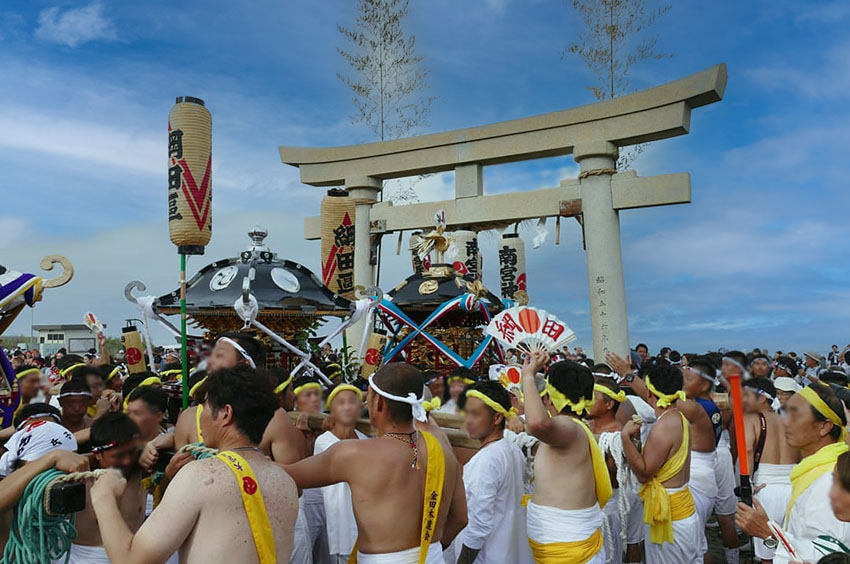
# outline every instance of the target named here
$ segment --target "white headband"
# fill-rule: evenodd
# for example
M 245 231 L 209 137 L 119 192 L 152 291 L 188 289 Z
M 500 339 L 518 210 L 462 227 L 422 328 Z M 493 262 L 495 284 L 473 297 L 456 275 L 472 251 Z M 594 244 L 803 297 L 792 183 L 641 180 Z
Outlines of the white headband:
M 416 394 L 412 392 L 405 397 L 397 396 L 381 390 L 374 382 L 374 378 L 375 374 L 373 373 L 368 380 L 369 386 L 379 395 L 389 400 L 404 403 L 410 405 L 412 408 L 412 416 L 418 421 L 423 422 L 427 421 L 427 414 L 422 404 L 423 399 L 416 396 Z
M 777 411 L 781 408 L 781 404 L 779 403 L 778 399 L 772 396 L 765 391 L 755 387 L 744 384 L 744 387 L 758 395 L 764 397 L 771 404 L 771 408 L 775 411 Z
M 254 361 L 244 348 L 240 345 L 234 340 L 228 337 L 222 337 L 218 339 L 217 343 L 225 342 L 229 344 L 234 347 L 241 356 L 247 361 L 251 368 L 256 369 L 256 365 Z
M 69 392 L 61 393 L 58 395 L 58 399 L 61 399 L 66 397 L 77 396 L 82 396 L 93 397 L 91 393 L 92 392 L 81 391 L 77 391 L 75 392 Z
M 682 367 L 691 372 L 695 373 L 702 378 L 710 382 L 716 386 L 720 383 L 719 382 L 716 376 L 711 376 L 700 370 L 694 367 L 690 366 Z
M 723 356 L 722 359 L 724 361 L 728 361 L 741 369 L 742 373 L 742 378 L 747 381 L 749 374 L 745 366 L 744 366 L 739 362 L 733 358 L 727 356 Z

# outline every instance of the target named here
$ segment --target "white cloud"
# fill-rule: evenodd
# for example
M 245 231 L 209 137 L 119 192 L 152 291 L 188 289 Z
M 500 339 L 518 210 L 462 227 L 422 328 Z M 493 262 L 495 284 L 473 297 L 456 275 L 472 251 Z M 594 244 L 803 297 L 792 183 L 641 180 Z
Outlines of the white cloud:
M 117 36 L 113 23 L 103 14 L 103 5 L 97 1 L 84 7 L 62 11 L 56 6 L 43 10 L 38 17 L 39 26 L 34 33 L 37 38 L 47 41 L 62 44 L 72 48 L 85 43 L 98 40 L 115 40 Z
M 485 0 L 487 7 L 493 11 L 500 14 L 504 12 L 510 0 Z
M 845 41 L 824 51 L 817 50 L 814 58 L 807 52 L 805 60 L 797 64 L 789 62 L 787 57 L 776 57 L 775 61 L 748 70 L 747 75 L 761 86 L 771 90 L 784 91 L 814 101 L 847 100 L 850 89 L 850 59 L 846 56 L 850 45 Z

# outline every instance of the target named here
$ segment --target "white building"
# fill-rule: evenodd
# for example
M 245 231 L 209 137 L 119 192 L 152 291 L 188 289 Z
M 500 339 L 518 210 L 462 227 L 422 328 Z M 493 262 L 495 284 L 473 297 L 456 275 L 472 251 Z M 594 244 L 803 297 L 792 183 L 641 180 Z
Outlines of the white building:
M 68 353 L 83 354 L 96 347 L 96 336 L 85 324 L 54 324 L 52 325 L 34 325 L 33 328 L 37 335 L 38 348 L 42 356 L 48 356 L 53 354 L 61 348 L 65 348 Z

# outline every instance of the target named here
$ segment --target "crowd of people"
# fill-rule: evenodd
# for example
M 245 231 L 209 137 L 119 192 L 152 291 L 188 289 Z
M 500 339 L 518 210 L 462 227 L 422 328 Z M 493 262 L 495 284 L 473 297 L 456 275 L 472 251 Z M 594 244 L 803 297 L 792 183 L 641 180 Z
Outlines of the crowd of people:
M 346 382 L 333 350 L 322 351 L 322 362 L 334 385 L 325 385 L 315 375 L 266 366 L 266 346 L 248 333 L 223 334 L 189 378 L 191 405 L 182 410 L 179 356 L 162 351 L 155 370 L 129 374 L 99 339 L 99 350 L 83 356 L 59 352 L 46 359 L 35 351 L 9 351 L 21 400 L 13 425 L 0 431 L 4 445 L 0 462 L 0 540 L 9 539 L 10 515 L 33 478 L 51 467 L 70 472 L 98 468 L 113 469 L 87 484 L 87 506 L 76 515 L 71 563 L 241 562 L 346 563 L 692 563 L 710 561 L 706 531 L 710 521 L 718 526 L 727 564 L 741 561 L 742 538 L 750 537 L 755 558 L 764 562 L 850 562 L 850 454 L 846 437 L 850 404 L 850 348 L 833 347 L 829 355 L 727 351 L 698 355 L 662 348 L 655 356 L 641 343 L 625 358 L 610 352 L 602 359 L 589 359 L 580 348 L 550 353 L 507 351 L 507 363 L 521 366 L 521 389 L 510 390 L 481 371 L 459 368 L 446 373 L 402 363 L 385 364 L 369 378 Z M 742 381 L 743 437 L 736 432 L 729 382 Z M 478 448 L 453 445 L 453 428 L 462 428 Z M 750 505 L 741 479 L 741 468 L 748 468 L 754 494 Z

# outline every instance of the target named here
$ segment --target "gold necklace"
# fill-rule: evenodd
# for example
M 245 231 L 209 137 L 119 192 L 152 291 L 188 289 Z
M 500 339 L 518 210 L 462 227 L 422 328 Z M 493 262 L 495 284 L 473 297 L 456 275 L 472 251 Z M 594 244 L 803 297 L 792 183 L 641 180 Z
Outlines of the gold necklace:
M 400 441 L 410 446 L 413 452 L 413 461 L 410 468 L 419 469 L 418 460 L 417 438 L 418 432 L 416 430 L 410 433 L 400 433 L 388 432 L 383 435 Z

